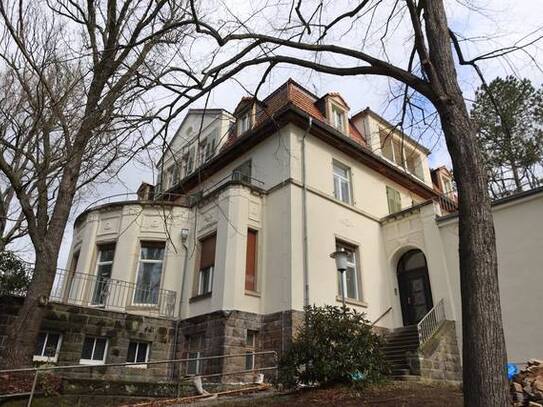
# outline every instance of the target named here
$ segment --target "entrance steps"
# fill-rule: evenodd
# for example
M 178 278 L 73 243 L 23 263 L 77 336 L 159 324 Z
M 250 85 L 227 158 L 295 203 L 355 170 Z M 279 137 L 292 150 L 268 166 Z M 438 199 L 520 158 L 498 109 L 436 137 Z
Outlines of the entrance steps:
M 418 330 L 416 325 L 412 325 L 396 329 L 386 335 L 383 350 L 386 362 L 387 361 L 391 371 L 391 376 L 394 378 L 407 378 L 407 376 L 411 376 L 411 370 L 407 358 L 407 352 L 416 352 L 420 346 Z

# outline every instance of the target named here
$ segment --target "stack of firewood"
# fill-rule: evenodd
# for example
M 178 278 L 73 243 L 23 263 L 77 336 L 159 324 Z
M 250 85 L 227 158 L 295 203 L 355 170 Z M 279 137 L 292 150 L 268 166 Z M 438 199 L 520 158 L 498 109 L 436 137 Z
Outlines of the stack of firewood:
M 519 373 L 514 376 L 511 382 L 511 390 L 514 407 L 515 406 L 543 407 L 543 361 L 533 359 L 528 362 L 527 367 L 523 368 Z

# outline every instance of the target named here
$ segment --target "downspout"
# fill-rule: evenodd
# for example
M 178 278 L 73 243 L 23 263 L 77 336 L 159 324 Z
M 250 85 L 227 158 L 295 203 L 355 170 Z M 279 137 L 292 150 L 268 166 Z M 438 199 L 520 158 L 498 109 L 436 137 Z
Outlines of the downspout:
M 312 117 L 310 115 L 308 122 L 308 126 L 303 135 L 302 140 L 301 152 L 302 168 L 302 212 L 303 234 L 303 269 L 304 291 L 304 307 L 309 305 L 309 272 L 308 265 L 309 261 L 308 244 L 308 231 L 307 208 L 307 196 L 306 173 L 306 162 L 305 139 L 311 128 L 313 123 Z
M 179 304 L 179 308 L 177 318 L 175 323 L 174 338 L 171 358 L 169 359 L 173 360 L 177 359 L 176 353 L 177 351 L 177 345 L 178 339 L 179 327 L 182 317 L 183 296 L 185 285 L 187 265 L 188 263 L 188 247 L 186 244 L 186 239 L 182 239 L 182 244 L 184 251 L 183 273 L 182 277 Z M 170 372 L 173 380 L 175 377 L 175 365 Z

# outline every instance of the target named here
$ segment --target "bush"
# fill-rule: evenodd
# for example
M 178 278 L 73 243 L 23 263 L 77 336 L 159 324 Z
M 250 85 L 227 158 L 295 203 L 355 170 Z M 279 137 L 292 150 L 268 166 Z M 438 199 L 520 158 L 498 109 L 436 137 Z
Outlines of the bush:
M 328 305 L 323 307 L 311 306 L 305 308 L 305 324 L 301 327 L 288 351 L 284 354 L 279 363 L 279 382 L 286 386 L 291 387 L 301 384 L 315 384 L 324 385 L 340 383 L 370 383 L 380 381 L 387 370 L 382 351 L 382 339 L 372 331 L 370 323 L 365 319 L 365 315 L 352 310 Z
M 31 271 L 24 261 L 23 261 L 13 253 L 9 251 L 0 251 L 0 295 L 25 295 L 30 284 L 31 278 Z

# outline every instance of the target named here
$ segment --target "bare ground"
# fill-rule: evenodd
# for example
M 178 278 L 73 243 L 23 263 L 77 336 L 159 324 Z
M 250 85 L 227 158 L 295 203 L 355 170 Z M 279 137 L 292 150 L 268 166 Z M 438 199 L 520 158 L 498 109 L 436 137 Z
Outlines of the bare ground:
M 251 398 L 242 398 L 218 400 L 212 404 L 223 407 L 258 407 L 303 406 L 323 407 L 335 406 L 339 407 L 372 406 L 418 407 L 422 406 L 429 407 L 463 407 L 463 398 L 461 390 L 455 387 L 444 385 L 414 383 L 410 382 L 390 382 L 380 385 L 371 386 L 362 390 L 357 390 L 345 387 L 338 387 L 318 389 L 309 389 L 290 394 L 276 395 L 266 397 L 262 395 Z

